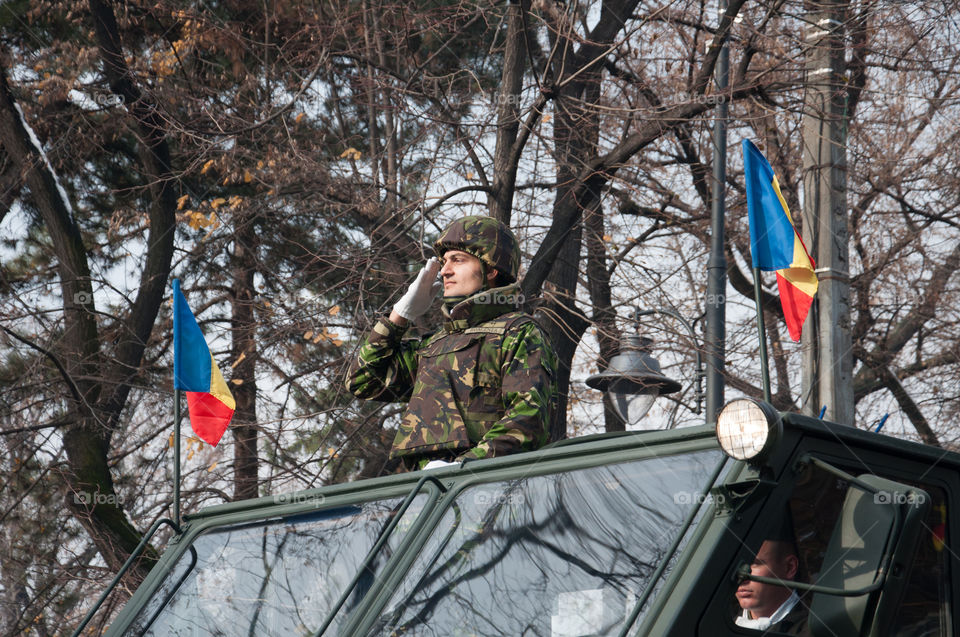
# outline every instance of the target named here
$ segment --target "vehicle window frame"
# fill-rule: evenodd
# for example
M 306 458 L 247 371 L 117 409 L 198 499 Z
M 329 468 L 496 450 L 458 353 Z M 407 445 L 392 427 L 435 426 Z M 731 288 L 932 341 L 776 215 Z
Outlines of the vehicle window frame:
M 951 506 L 953 495 L 960 492 L 960 476 L 955 468 L 943 466 L 931 466 L 919 471 L 923 466 L 922 458 L 894 458 L 887 452 L 845 444 L 846 454 L 838 453 L 837 443 L 813 438 L 806 438 L 798 446 L 787 466 L 789 472 L 798 460 L 808 454 L 855 476 L 864 473 L 871 473 L 884 478 L 921 487 L 927 484 L 942 490 L 947 507 L 946 542 L 949 546 L 952 528 L 958 528 L 958 506 Z M 746 535 L 742 546 L 728 567 L 715 599 L 708 604 L 704 617 L 716 617 L 716 611 L 725 596 L 733 600 L 736 587 L 732 585 L 737 567 L 751 551 L 757 550 L 766 532 L 765 520 L 788 506 L 795 484 L 781 481 L 764 500 Z M 956 606 L 958 599 L 958 578 L 960 574 L 960 563 L 955 559 L 947 559 L 949 589 L 944 597 L 949 605 L 943 612 L 953 637 L 960 635 L 956 625 Z M 768 635 L 772 637 L 791 637 L 787 633 L 749 629 L 735 625 L 733 612 L 722 613 L 725 628 L 732 634 L 745 637 Z
M 520 477 L 529 478 L 632 462 L 659 457 L 667 457 L 705 451 L 717 451 L 718 465 L 728 467 L 728 459 L 723 456 L 714 436 L 701 436 L 679 441 L 672 440 L 662 443 L 651 437 L 651 444 L 639 446 L 617 452 L 614 458 L 609 451 L 602 450 L 580 457 L 572 464 L 568 458 L 577 455 L 575 446 L 561 447 L 539 462 L 518 472 L 516 466 L 486 471 L 465 478 L 457 477 L 452 481 L 448 490 L 405 552 L 396 556 L 397 562 L 389 565 L 386 578 L 378 578 L 375 587 L 360 606 L 340 629 L 343 634 L 366 635 L 391 601 L 393 591 L 399 586 L 447 512 L 465 490 L 480 485 L 508 481 Z M 695 533 L 695 528 L 690 528 L 687 533 Z M 664 454 L 665 448 L 670 450 L 670 454 Z
M 418 481 L 411 481 L 396 485 L 386 485 L 381 489 L 369 491 L 368 497 L 358 498 L 356 492 L 348 492 L 327 497 L 302 495 L 302 500 L 295 498 L 295 494 L 284 494 L 272 497 L 274 504 L 262 507 L 251 506 L 235 513 L 221 516 L 217 515 L 201 514 L 185 526 L 183 535 L 172 539 L 160 559 L 112 623 L 106 636 L 125 635 L 150 601 L 160 590 L 170 573 L 174 571 L 182 558 L 202 536 L 223 530 L 248 526 L 265 526 L 285 519 L 303 515 L 315 514 L 350 506 L 361 506 L 374 502 L 398 499 L 402 502 L 416 487 Z M 444 491 L 436 484 L 428 480 L 421 487 L 419 493 L 428 497 L 408 533 L 396 549 L 397 554 L 403 553 L 410 542 L 422 531 L 422 527 L 442 498 Z M 144 633 L 154 624 L 160 612 L 170 602 L 169 597 L 144 628 Z M 393 556 L 382 568 L 388 568 Z

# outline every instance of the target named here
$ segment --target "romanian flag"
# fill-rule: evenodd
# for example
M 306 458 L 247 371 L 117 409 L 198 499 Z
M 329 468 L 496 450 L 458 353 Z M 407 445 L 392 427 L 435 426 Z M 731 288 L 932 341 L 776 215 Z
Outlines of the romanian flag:
M 753 266 L 761 270 L 776 271 L 781 303 L 790 336 L 795 342 L 800 340 L 802 327 L 818 287 L 818 280 L 814 271 L 815 265 L 796 230 L 776 177 L 769 163 L 758 149 L 748 140 L 743 140 L 744 165 Z
M 217 365 L 210 352 L 203 335 L 180 289 L 179 280 L 173 279 L 174 389 L 186 391 L 188 410 L 192 428 L 196 435 L 214 447 L 220 440 L 227 428 L 235 410 L 236 404 Z

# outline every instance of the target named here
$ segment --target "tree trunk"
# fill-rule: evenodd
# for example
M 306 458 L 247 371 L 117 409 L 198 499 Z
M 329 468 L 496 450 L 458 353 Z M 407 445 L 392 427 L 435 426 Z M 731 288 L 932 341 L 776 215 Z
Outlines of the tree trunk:
M 100 347 L 88 264 L 79 228 L 75 224 L 70 206 L 58 184 L 49 164 L 33 141 L 10 89 L 5 73 L 0 73 L 0 141 L 12 161 L 19 167 L 49 234 L 56 254 L 64 312 L 64 328 L 57 355 L 62 357 L 67 383 L 73 392 L 70 410 L 70 423 L 62 436 L 68 466 L 63 475 L 70 488 L 66 503 L 85 527 L 107 563 L 117 569 L 140 540 L 139 534 L 127 518 L 115 491 L 107 460 L 110 432 L 109 420 L 99 406 L 103 386 L 95 380 L 101 377 Z
M 235 440 L 234 451 L 234 499 L 254 498 L 258 496 L 258 453 L 256 364 L 257 360 L 256 331 L 257 325 L 254 313 L 254 277 L 256 272 L 257 258 L 256 253 L 257 239 L 252 215 L 239 212 L 235 218 L 235 229 L 231 327 L 233 371 L 231 385 L 231 390 L 237 403 L 231 428 Z
M 488 201 L 489 215 L 510 226 L 518 163 L 514 157 L 514 148 L 520 123 L 519 111 L 525 56 L 525 34 L 523 12 L 527 11 L 526 5 L 514 0 L 508 2 L 506 19 L 507 27 L 502 77 L 501 83 L 496 95 L 497 134 L 493 167 L 494 171 L 491 196 Z
M 598 205 L 585 212 L 584 221 L 586 232 L 585 240 L 587 251 L 587 279 L 591 304 L 593 311 L 592 319 L 596 330 L 599 349 L 598 370 L 605 371 L 613 356 L 617 354 L 619 349 L 620 331 L 616 324 L 616 313 L 613 308 L 610 284 L 610 271 L 607 266 L 607 260 L 604 239 L 605 233 L 603 213 Z M 616 414 L 605 391 L 603 399 L 605 432 L 625 431 L 625 424 Z

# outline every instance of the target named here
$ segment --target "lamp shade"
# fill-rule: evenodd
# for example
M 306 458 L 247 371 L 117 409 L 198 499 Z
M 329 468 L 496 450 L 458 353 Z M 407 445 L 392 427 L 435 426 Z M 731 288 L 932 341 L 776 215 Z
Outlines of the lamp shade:
M 606 370 L 592 375 L 586 379 L 586 383 L 590 388 L 608 392 L 619 416 L 628 424 L 635 425 L 638 420 L 644 416 L 651 406 L 656 396 L 677 392 L 681 389 L 681 384 L 662 374 L 659 363 L 650 354 L 651 339 L 637 335 L 629 335 L 622 338 L 619 352 L 611 360 Z

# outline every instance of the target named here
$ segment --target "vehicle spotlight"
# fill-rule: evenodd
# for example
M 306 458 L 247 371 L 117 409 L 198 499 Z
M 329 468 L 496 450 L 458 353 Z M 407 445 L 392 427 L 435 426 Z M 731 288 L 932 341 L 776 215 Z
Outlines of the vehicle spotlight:
M 751 399 L 736 399 L 726 404 L 719 413 L 716 425 L 716 434 L 720 445 L 724 452 L 734 459 L 747 461 L 753 464 L 758 464 L 768 457 L 781 438 L 783 427 L 779 412 L 768 403 Z

